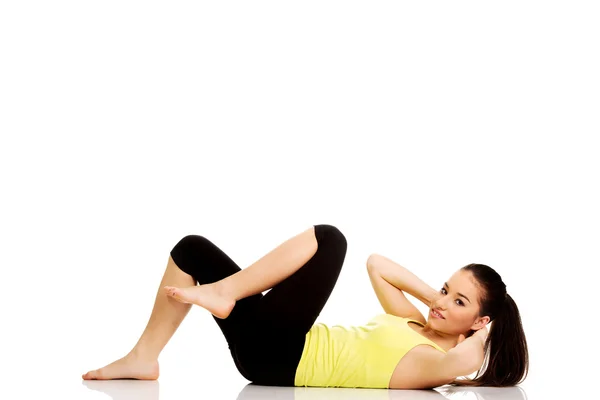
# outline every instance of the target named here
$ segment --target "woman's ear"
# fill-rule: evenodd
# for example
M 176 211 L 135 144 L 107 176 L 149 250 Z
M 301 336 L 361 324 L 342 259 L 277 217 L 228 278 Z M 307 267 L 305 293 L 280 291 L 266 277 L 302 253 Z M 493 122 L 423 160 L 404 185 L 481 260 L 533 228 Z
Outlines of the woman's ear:
M 474 330 L 478 330 L 486 326 L 490 321 L 490 317 L 489 316 L 485 316 L 483 317 L 478 317 L 474 324 L 472 325 L 471 329 Z

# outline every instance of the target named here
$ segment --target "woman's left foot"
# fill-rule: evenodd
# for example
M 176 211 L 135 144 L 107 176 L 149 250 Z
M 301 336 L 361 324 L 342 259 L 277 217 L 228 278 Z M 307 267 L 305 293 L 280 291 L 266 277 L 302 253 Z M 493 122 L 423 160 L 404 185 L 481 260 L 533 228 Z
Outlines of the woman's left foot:
M 237 302 L 233 299 L 225 296 L 217 290 L 214 284 L 205 284 L 190 287 L 182 288 L 167 286 L 164 287 L 166 294 L 180 302 L 185 303 L 195 304 L 204 308 L 211 312 L 215 317 L 222 319 L 226 319 L 229 315 Z
M 113 362 L 102 368 L 90 371 L 82 375 L 82 379 L 87 380 L 100 380 L 123 379 L 154 380 L 158 379 L 159 375 L 159 367 L 158 360 L 152 360 L 142 359 L 131 353 L 122 358 Z

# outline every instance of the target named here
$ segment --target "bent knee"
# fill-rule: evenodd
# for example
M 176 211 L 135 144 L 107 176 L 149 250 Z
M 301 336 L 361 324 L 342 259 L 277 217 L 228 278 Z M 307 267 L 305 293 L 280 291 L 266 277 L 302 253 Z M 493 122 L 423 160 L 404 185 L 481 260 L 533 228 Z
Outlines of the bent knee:
M 203 236 L 199 235 L 191 234 L 185 236 L 178 241 L 172 249 L 170 253 L 174 261 L 182 260 L 191 257 L 192 255 L 204 252 L 210 246 L 211 242 Z
M 331 243 L 339 247 L 345 251 L 347 247 L 347 240 L 343 233 L 335 226 L 328 224 L 319 224 L 315 226 L 315 235 L 320 246 L 321 244 L 327 243 Z
M 175 246 L 175 247 L 184 248 L 189 248 L 191 247 L 196 248 L 206 244 L 210 242 L 204 236 L 193 234 L 183 236 Z

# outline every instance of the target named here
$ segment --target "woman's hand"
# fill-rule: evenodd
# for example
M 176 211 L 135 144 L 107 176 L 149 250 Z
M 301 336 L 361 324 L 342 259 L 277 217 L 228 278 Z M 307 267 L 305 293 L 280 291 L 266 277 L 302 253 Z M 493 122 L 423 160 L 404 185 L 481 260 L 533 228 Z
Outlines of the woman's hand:
M 472 338 L 481 340 L 482 345 L 484 345 L 488 334 L 488 329 L 484 325 L 484 327 L 478 330 L 472 335 L 468 338 L 467 338 L 462 334 L 460 334 L 458 340 L 457 344 L 459 344 L 465 340 L 467 339 L 471 339 Z
M 457 344 L 454 348 L 449 350 L 445 356 L 445 365 L 448 371 L 452 371 L 457 376 L 466 376 L 480 369 L 484 360 L 484 353 L 485 343 L 488 332 L 486 326 L 476 331 L 469 338 L 460 333 Z
M 477 337 L 481 339 L 482 341 L 482 345 L 483 343 L 484 345 L 488 335 L 488 330 L 486 326 L 483 327 L 475 332 L 472 336 L 473 337 Z

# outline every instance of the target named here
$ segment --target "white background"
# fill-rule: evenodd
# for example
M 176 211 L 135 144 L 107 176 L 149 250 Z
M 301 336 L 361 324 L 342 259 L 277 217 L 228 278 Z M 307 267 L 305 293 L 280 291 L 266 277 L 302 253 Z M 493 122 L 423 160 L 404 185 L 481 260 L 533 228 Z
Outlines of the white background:
M 600 70 L 598 8 L 593 2 L 428 2 L 417 5 L 393 2 L 320 1 L 284 2 L 151 2 L 121 1 L 2 2 L 0 8 L 0 163 L 1 191 L 0 254 L 2 265 L 0 365 L 4 394 L 25 398 L 35 394 L 89 399 L 109 398 L 82 385 L 81 374 L 120 358 L 135 344 L 147 322 L 170 250 L 185 234 L 202 234 L 217 244 L 244 268 L 290 237 L 317 223 L 335 224 L 346 236 L 349 248 L 339 281 L 318 321 L 333 324 L 362 324 L 381 311 L 364 267 L 369 253 L 378 252 L 405 266 L 437 289 L 459 267 L 472 262 L 488 264 L 498 270 L 521 311 L 531 357 L 530 377 L 522 385 L 531 399 L 565 390 L 586 392 L 597 355 L 597 288 L 593 277 L 599 265 L 598 154 Z M 204 395 L 214 389 L 220 398 L 234 398 L 248 382 L 236 371 L 225 341 L 208 311 L 194 307 L 161 356 L 161 399 Z

